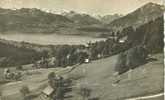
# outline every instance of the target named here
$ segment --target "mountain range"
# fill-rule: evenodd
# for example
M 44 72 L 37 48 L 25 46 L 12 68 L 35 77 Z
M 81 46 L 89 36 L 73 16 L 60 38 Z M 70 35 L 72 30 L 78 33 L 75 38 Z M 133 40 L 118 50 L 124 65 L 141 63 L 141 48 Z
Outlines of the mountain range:
M 109 34 L 113 31 L 118 31 L 130 26 L 133 26 L 134 28 L 138 27 L 155 19 L 161 16 L 163 16 L 164 7 L 158 4 L 153 3 L 149 3 L 144 5 L 136 10 L 124 16 L 122 15 L 117 14 L 111 15 L 106 15 L 102 17 L 98 18 L 92 16 L 87 14 L 83 14 L 72 11 L 63 13 L 64 14 L 57 14 L 45 12 L 39 9 L 33 8 L 24 8 L 13 10 L 0 8 L 0 32 L 3 33 L 12 33 L 16 32 L 25 33 L 49 33 L 65 34 L 80 35 L 95 36 L 99 36 L 103 34 Z
M 120 28 L 124 28 L 119 33 L 120 38 L 127 37 L 128 37 L 128 42 L 130 42 L 132 46 L 138 45 L 141 44 L 145 44 L 150 51 L 151 52 L 156 53 L 154 52 L 159 52 L 163 50 L 163 10 L 164 8 L 160 5 L 155 4 L 151 3 L 149 3 L 140 8 L 133 12 L 125 16 L 119 17 L 121 18 L 116 19 L 109 24 L 106 24 L 100 20 L 89 15 L 84 14 L 80 14 L 73 12 L 68 13 L 60 15 L 57 14 L 47 13 L 38 9 L 30 9 L 24 8 L 16 10 L 4 9 L 0 9 L 0 33 L 11 32 L 34 33 L 38 32 L 39 33 L 53 33 L 58 32 L 61 34 L 79 35 L 94 36 L 99 36 L 104 35 L 105 37 L 112 33 L 113 29 L 115 28 L 119 29 Z M 28 44 L 22 42 L 20 43 L 15 43 L 12 41 L 8 41 L 0 39 L 0 55 L 2 58 L 1 60 L 0 58 L 0 62 L 3 62 L 8 63 L 9 61 L 13 63 L 18 61 L 19 63 L 24 64 L 26 63 L 35 56 L 36 58 L 34 59 L 38 59 L 41 55 L 40 51 L 37 51 L 41 49 L 45 50 L 49 47 L 44 47 L 36 45 Z M 81 23 L 81 17 L 84 21 L 84 23 Z
M 102 16 L 98 16 L 98 18 L 102 23 L 107 24 L 111 23 L 111 22 L 120 18 L 124 16 L 121 14 L 110 14 L 108 15 Z
M 0 12 L 0 30 L 1 32 L 12 31 L 30 33 L 37 32 L 41 32 L 49 33 L 53 32 L 62 27 L 66 27 L 72 23 L 73 23 L 72 21 L 65 17 L 61 15 L 49 13 L 44 12 L 38 9 L 32 8 L 34 9 L 25 8 L 14 10 L 6 9 L 2 9 L 1 7 Z
M 146 23 L 150 22 L 151 20 L 155 20 L 157 18 L 161 16 L 163 16 L 164 12 L 164 6 L 150 2 L 151 3 L 148 3 L 144 5 L 136 10 L 120 18 L 115 20 L 108 24 L 107 23 L 107 27 L 112 27 L 110 28 L 117 29 L 122 28 L 122 29 L 127 27 L 132 26 L 136 28 L 137 27 Z
M 87 25 L 100 24 L 101 22 L 101 21 L 87 14 L 81 13 L 83 14 L 72 11 L 69 11 L 71 12 L 66 13 L 68 12 L 63 13 L 62 15 L 73 21 L 75 24 L 82 25 Z

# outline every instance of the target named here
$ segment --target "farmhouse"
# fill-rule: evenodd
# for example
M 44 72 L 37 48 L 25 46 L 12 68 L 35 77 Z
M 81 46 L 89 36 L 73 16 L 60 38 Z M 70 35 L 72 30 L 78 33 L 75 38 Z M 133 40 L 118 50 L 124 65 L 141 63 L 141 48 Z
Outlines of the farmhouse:
M 54 90 L 51 86 L 47 86 L 42 92 L 42 94 L 46 96 L 47 97 L 51 97 L 54 92 Z
M 127 41 L 128 37 L 126 36 L 124 37 L 120 39 L 119 38 L 119 43 L 123 43 Z

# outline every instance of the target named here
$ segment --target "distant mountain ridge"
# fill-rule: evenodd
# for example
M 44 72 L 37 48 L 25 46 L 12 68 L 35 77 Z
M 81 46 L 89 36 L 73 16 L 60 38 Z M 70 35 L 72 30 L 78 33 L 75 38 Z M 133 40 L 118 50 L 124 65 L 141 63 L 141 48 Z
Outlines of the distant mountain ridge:
M 118 14 L 115 14 L 111 15 L 99 16 L 98 19 L 105 24 L 108 24 L 115 20 L 116 20 L 122 17 L 124 15 Z
M 60 15 L 61 14 L 55 14 L 47 12 L 45 12 L 39 9 L 33 8 L 24 8 L 13 10 L 0 8 L 0 33 L 12 33 L 16 32 L 25 33 L 45 33 L 43 34 L 50 33 L 63 34 L 72 35 L 76 35 L 97 36 L 103 35 L 107 36 L 107 34 L 111 34 L 113 32 L 112 31 L 121 30 L 127 27 L 132 26 L 136 28 L 163 15 L 164 7 L 158 4 L 153 3 L 149 3 L 139 8 L 133 12 L 126 15 L 127 16 L 122 16 L 118 14 L 112 15 L 106 15 L 102 17 L 99 19 L 90 15 L 87 14 L 77 13 L 73 11 L 69 12 L 66 12 Z
M 63 27 L 67 27 L 68 25 L 73 23 L 72 21 L 65 17 L 61 15 L 49 13 L 47 13 L 35 8 L 30 9 L 28 8 L 16 9 L 18 10 L 2 9 L 1 7 L 0 12 L 0 30 L 1 32 L 10 31 L 27 32 L 31 33 L 36 32 L 47 32 L 45 33 L 53 32 L 57 31 L 58 28 Z
M 145 5 L 140 8 L 139 8 L 133 12 L 128 14 L 127 15 L 113 21 L 106 26 L 108 27 L 112 27 L 117 29 L 118 28 L 123 28 L 131 26 L 136 27 L 137 27 L 146 23 L 157 18 L 161 16 L 163 16 L 164 8 L 164 6 L 158 4 L 152 3 L 151 2 L 146 4 Z
M 94 17 L 91 16 L 87 14 L 85 14 L 81 13 L 83 14 L 72 11 L 69 11 L 71 12 L 66 13 L 68 12 L 63 13 L 62 15 L 66 17 L 71 20 L 77 24 L 82 25 L 88 25 L 99 24 L 102 22 L 100 21 Z

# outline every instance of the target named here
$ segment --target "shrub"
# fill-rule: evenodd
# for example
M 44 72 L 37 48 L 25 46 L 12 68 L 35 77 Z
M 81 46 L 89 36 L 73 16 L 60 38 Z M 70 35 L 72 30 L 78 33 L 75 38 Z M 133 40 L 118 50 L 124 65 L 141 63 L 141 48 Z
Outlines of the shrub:
M 51 80 L 55 78 L 55 74 L 56 73 L 52 72 L 48 74 L 48 79 Z
M 20 90 L 21 94 L 25 97 L 30 93 L 30 91 L 28 87 L 29 86 L 24 85 L 26 86 L 22 86 L 22 88 Z
M 23 70 L 23 67 L 20 65 L 16 67 L 16 70 Z

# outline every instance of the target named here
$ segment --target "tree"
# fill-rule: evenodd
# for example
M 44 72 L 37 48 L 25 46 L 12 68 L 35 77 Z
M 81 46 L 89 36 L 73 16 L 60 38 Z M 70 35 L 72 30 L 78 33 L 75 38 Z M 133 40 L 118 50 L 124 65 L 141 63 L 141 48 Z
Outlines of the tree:
M 48 79 L 51 80 L 55 78 L 55 72 L 52 72 L 48 74 Z
M 117 58 L 117 60 L 115 66 L 115 71 L 119 73 L 120 74 L 126 71 L 127 70 L 129 69 L 126 67 L 126 54 L 124 53 L 120 53 Z
M 48 74 L 48 82 L 51 87 L 54 88 L 56 87 L 55 84 L 56 86 L 55 81 L 56 81 L 55 78 L 56 76 L 54 72 L 52 72 Z
M 0 90 L 0 100 L 2 100 L 2 90 Z
M 63 77 L 60 77 L 56 82 L 56 89 L 55 96 L 56 100 L 64 100 L 64 96 L 65 94 L 64 91 L 65 93 L 64 89 L 65 91 L 64 85 L 64 81 Z
M 24 100 L 29 100 L 28 96 L 30 92 L 29 88 L 27 87 L 29 86 L 24 85 L 26 86 L 24 86 L 20 89 L 20 93 L 23 95 Z
M 83 86 L 84 87 L 80 87 L 80 91 L 77 93 L 82 96 L 83 100 L 88 100 L 88 99 L 91 94 L 91 89 L 88 88 Z
M 145 63 L 146 61 L 147 55 L 148 55 L 147 51 L 143 46 L 139 45 L 139 46 L 134 47 L 130 49 L 125 52 L 127 56 L 126 59 L 126 66 L 130 67 L 129 68 L 129 69 L 133 69 L 140 65 Z
M 117 61 L 115 66 L 115 70 L 117 73 L 118 71 L 120 75 L 121 74 L 129 70 L 129 69 L 133 69 L 139 66 L 140 65 L 145 63 L 147 59 L 148 53 L 146 49 L 142 46 L 140 45 L 141 46 L 136 46 L 124 52 L 120 53 L 117 59 Z
M 131 25 L 130 27 L 124 28 L 122 31 L 122 37 L 127 35 L 131 35 L 129 36 L 133 35 L 134 31 L 134 29 Z

